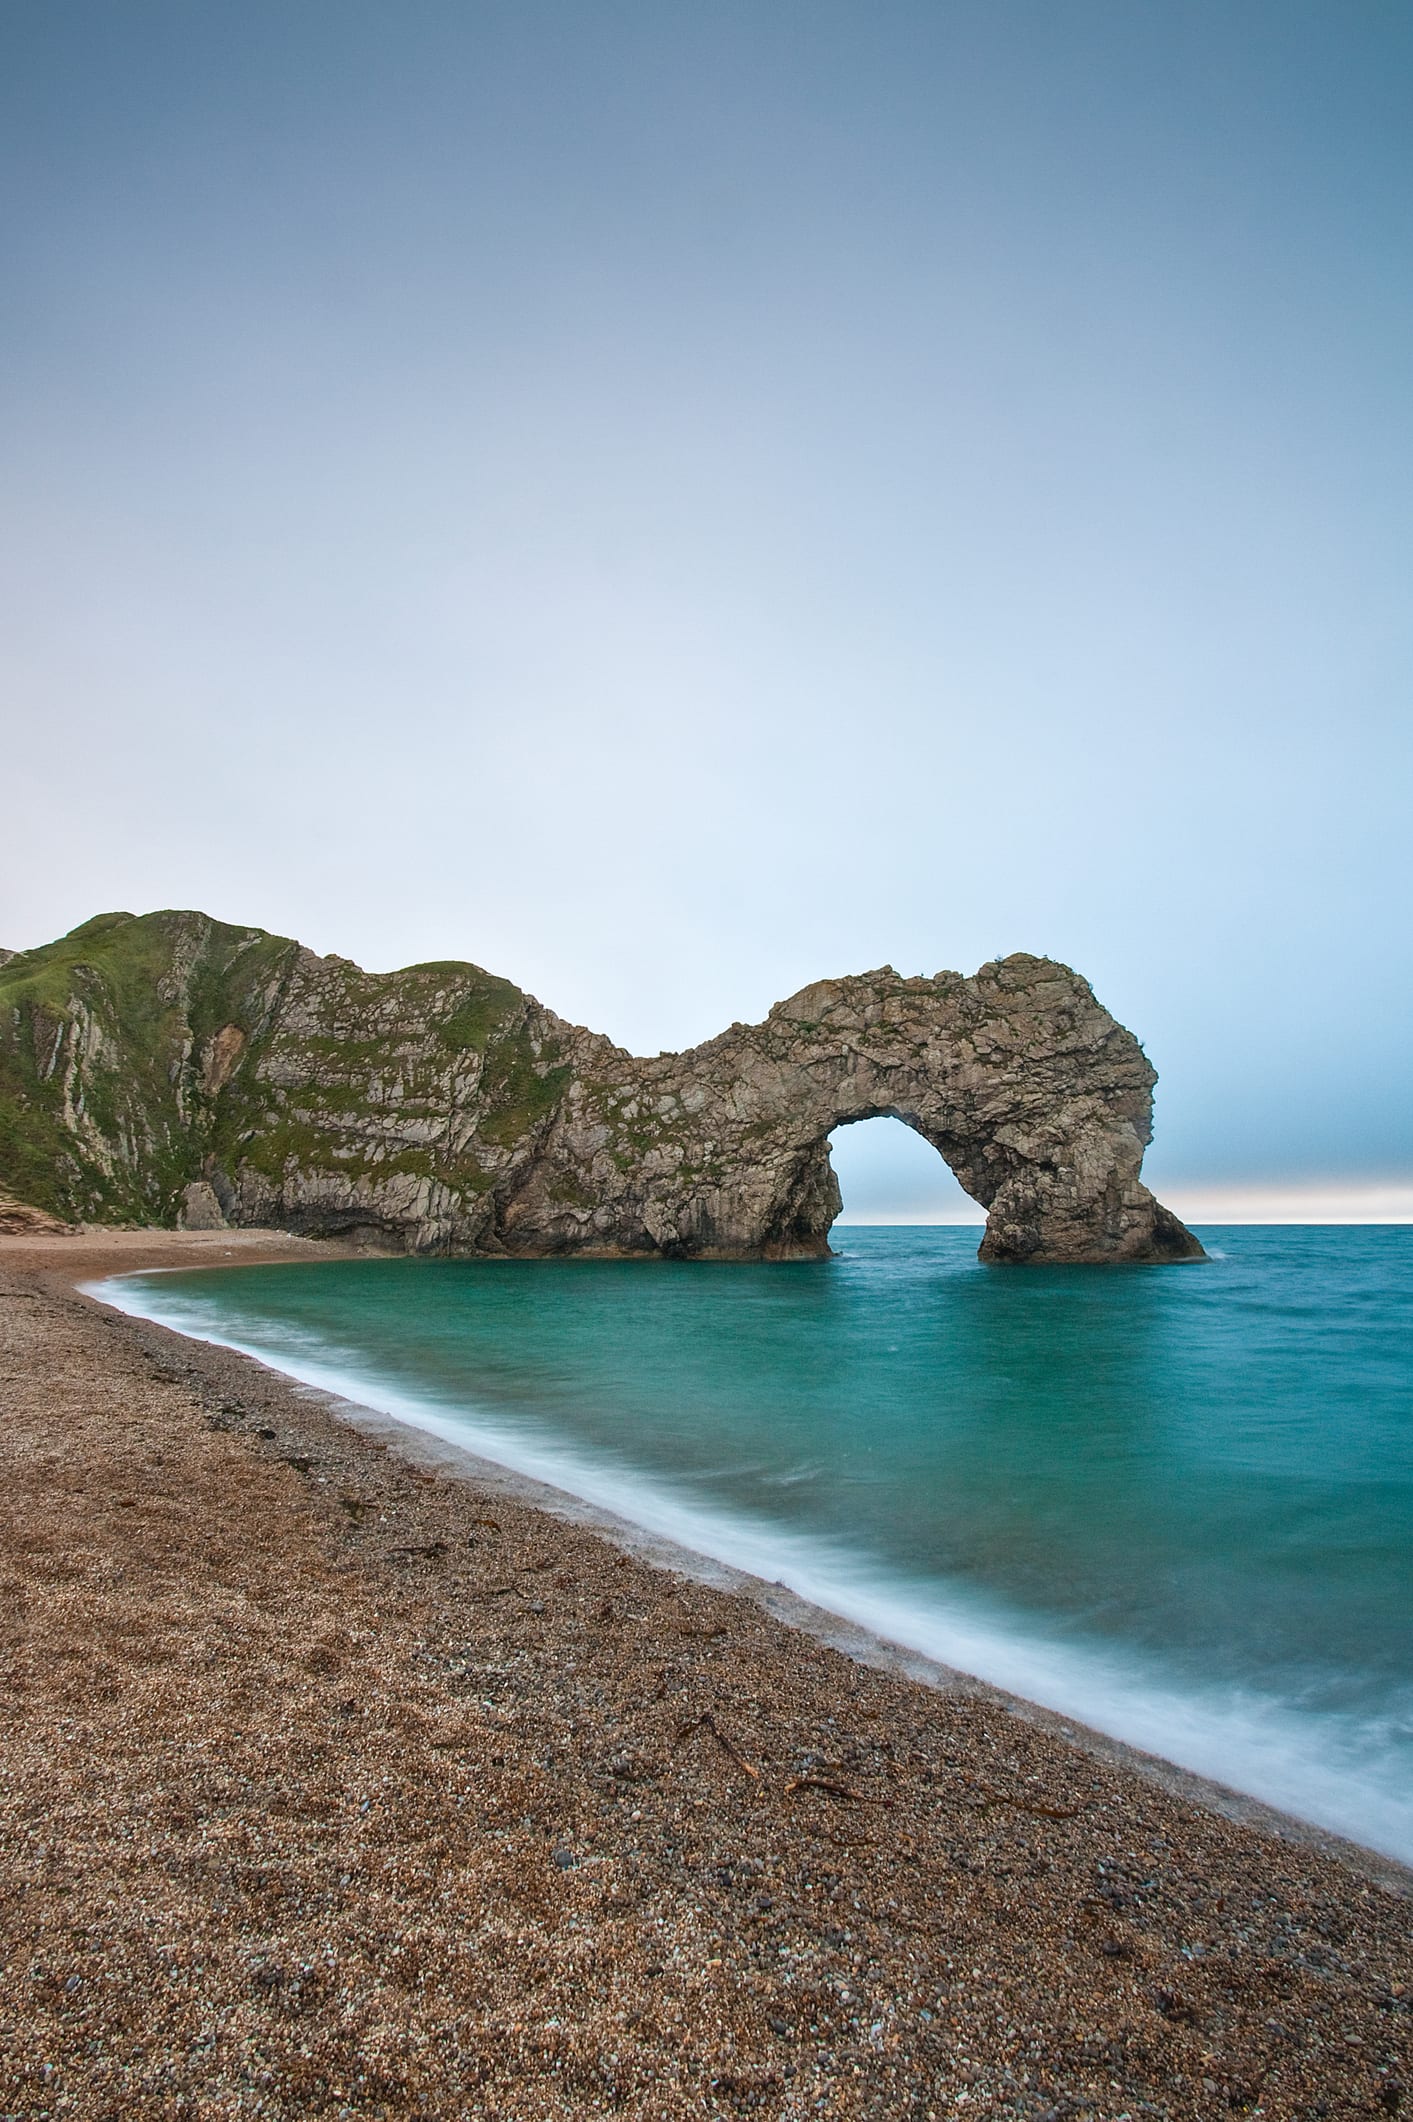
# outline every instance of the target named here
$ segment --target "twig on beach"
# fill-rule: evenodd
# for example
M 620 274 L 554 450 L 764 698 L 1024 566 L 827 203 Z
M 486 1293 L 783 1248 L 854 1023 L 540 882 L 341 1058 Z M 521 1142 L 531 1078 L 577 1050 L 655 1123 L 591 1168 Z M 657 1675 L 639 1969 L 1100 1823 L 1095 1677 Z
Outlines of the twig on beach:
M 737 1747 L 718 1727 L 711 1712 L 707 1710 L 680 1729 L 674 1742 L 673 1752 L 692 1734 L 699 1729 L 704 1729 L 714 1738 L 722 1749 L 753 1781 L 760 1781 L 760 1771 L 746 1759 Z
M 495 1599 L 512 1594 L 516 1589 L 515 1585 L 508 1584 L 480 1591 L 470 1591 L 465 1595 L 471 1599 L 487 1600 Z
M 972 1786 L 982 1792 L 980 1798 L 969 1803 L 968 1810 L 982 1811 L 998 1807 L 1005 1807 L 1027 1813 L 1037 1817 L 1055 1820 L 1068 1820 L 1076 1818 L 1089 1808 L 1083 1805 L 1070 1808 L 1058 1807 L 1035 1803 L 1016 1797 L 994 1792 L 980 1785 Z
M 664 1699 L 673 1683 L 685 1685 L 681 1667 L 674 1661 L 669 1660 L 662 1668 L 657 1689 L 649 1699 L 647 1706 L 653 1706 Z
M 680 1635 L 702 1639 L 715 1639 L 726 1635 L 728 1631 L 725 1625 L 698 1627 L 687 1624 L 673 1624 L 674 1632 Z
M 806 1774 L 790 1779 L 784 1787 L 785 1795 L 801 1790 L 815 1790 L 853 1803 L 872 1804 L 891 1809 L 894 1803 L 892 1799 L 861 1793 L 846 1785 L 829 1778 Z

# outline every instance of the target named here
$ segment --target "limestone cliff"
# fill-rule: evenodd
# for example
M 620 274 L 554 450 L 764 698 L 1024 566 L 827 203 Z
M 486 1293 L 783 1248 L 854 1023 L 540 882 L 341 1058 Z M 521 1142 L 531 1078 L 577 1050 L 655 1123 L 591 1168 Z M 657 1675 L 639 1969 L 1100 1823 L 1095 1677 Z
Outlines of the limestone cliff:
M 194 913 L 106 916 L 0 967 L 0 1186 L 63 1218 L 267 1224 L 424 1251 L 535 1255 L 564 1252 L 790 1259 L 822 1255 L 840 1201 L 826 1142 L 835 1125 L 886 1113 L 929 1139 L 989 1216 L 981 1256 L 994 1261 L 1157 1261 L 1199 1257 L 1200 1245 L 1140 1182 L 1155 1074 L 1138 1045 L 1069 968 L 1022 954 L 986 965 L 971 977 L 903 978 L 890 969 L 820 983 L 690 1052 L 637 1059 L 474 965 L 440 962 L 379 976 L 258 930 L 234 928 Z

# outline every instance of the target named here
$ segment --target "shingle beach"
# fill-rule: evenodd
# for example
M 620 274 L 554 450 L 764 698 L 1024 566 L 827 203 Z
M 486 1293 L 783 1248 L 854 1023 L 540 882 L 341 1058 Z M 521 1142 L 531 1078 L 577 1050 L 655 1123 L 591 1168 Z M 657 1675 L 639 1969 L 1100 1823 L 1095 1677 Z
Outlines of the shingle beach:
M 0 1967 L 0 2118 L 448 2117 L 452 2118 L 931 2117 L 1304 2118 L 1413 2114 L 1413 1904 L 1398 1868 L 1290 1831 L 963 1681 L 938 1686 L 829 1646 L 744 1587 L 726 1589 L 411 1437 L 341 1419 L 324 1400 L 250 1361 L 118 1316 L 73 1287 L 121 1268 L 313 1256 L 319 1249 L 269 1235 L 95 1233 L 0 1239 Z

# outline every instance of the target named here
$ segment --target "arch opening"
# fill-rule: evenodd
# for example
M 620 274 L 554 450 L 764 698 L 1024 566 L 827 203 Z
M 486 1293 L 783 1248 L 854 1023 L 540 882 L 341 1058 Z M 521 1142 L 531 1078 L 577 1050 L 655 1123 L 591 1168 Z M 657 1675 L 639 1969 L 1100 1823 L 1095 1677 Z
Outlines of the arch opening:
M 838 1226 L 948 1224 L 985 1226 L 986 1210 L 964 1191 L 940 1152 L 927 1139 L 904 1121 L 890 1116 L 875 1116 L 842 1123 L 831 1130 L 826 1143 L 844 1204 L 835 1221 Z

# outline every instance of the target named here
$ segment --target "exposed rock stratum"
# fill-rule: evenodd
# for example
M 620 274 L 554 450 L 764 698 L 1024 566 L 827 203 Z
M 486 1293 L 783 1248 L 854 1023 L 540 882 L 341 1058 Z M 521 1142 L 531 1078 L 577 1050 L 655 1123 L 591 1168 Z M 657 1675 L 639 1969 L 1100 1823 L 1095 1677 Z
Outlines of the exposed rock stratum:
M 1156 1075 L 1139 1046 L 1070 968 L 1020 953 L 962 974 L 907 979 L 889 968 L 819 983 L 690 1051 L 641 1059 L 558 1017 L 512 984 L 465 963 L 434 963 L 378 976 L 278 937 L 185 912 L 107 915 L 0 966 L 0 1186 L 63 1219 L 269 1225 L 423 1252 L 795 1259 L 822 1255 L 841 1202 L 826 1139 L 838 1124 L 892 1115 L 928 1139 L 989 1216 L 980 1254 L 995 1262 L 1160 1262 L 1200 1257 L 1200 1244 L 1140 1181 Z

